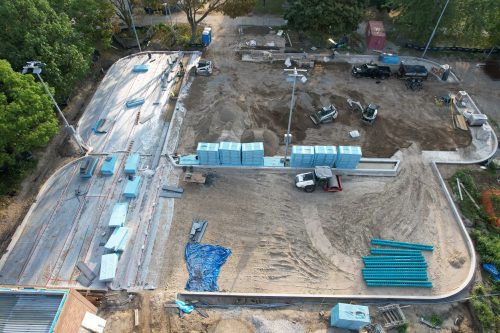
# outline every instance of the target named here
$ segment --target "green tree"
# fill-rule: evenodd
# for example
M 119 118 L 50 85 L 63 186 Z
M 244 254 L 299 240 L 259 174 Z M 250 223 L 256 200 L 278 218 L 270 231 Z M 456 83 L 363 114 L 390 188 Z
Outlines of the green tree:
M 233 18 L 247 14 L 255 7 L 256 0 L 187 0 L 171 1 L 169 2 L 177 5 L 187 16 L 187 20 L 191 27 L 191 41 L 194 42 L 197 37 L 197 27 L 211 12 L 220 12 Z M 197 18 L 199 12 L 203 13 Z
M 24 75 L 14 71 L 6 60 L 0 60 L 0 179 L 0 193 L 4 194 L 6 190 L 5 185 L 11 185 L 21 177 L 23 172 L 26 168 L 23 158 L 26 153 L 45 146 L 58 131 L 58 121 L 55 115 L 52 102 L 40 83 L 36 83 L 32 75 Z
M 295 0 L 285 13 L 285 17 L 288 21 L 288 25 L 297 30 L 312 33 L 316 35 L 329 36 L 337 36 L 343 34 L 349 33 L 356 30 L 363 17 L 363 13 L 366 3 L 364 0 L 338 0 L 334 1 L 312 0 Z
M 47 0 L 18 0 L 14 1 L 0 1 L 0 17 L 9 18 L 0 20 L 0 57 L 9 61 L 15 70 L 20 70 L 27 61 L 38 60 L 47 64 L 44 70 L 43 76 L 55 89 L 55 96 L 58 101 L 64 101 L 69 95 L 78 81 L 85 77 L 90 68 L 91 56 L 94 49 L 73 29 L 70 18 L 64 13 L 57 13 L 49 4 Z
M 114 6 L 116 15 L 126 24 L 127 28 L 131 29 L 132 23 L 132 18 L 130 14 L 133 13 L 135 8 L 140 4 L 141 4 L 141 1 L 137 0 L 111 0 L 111 2 Z
M 449 3 L 433 41 L 433 45 L 442 45 L 451 46 L 456 45 L 474 47 L 488 47 L 496 45 L 500 42 L 500 7 L 497 0 L 454 0 Z M 395 22 L 399 31 L 408 38 L 418 43 L 424 44 L 428 39 L 447 0 L 388 0 L 386 5 L 396 12 Z
M 110 44 L 113 31 L 112 20 L 115 14 L 114 7 L 110 1 L 96 0 L 49 0 L 51 7 L 59 14 L 66 14 L 70 19 L 74 29 L 78 33 L 84 38 L 86 43 L 91 46 L 106 48 Z

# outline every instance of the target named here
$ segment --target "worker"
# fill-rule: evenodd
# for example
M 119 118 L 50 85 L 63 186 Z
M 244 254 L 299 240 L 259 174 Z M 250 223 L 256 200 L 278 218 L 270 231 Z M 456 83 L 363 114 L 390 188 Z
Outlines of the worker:
M 147 52 L 148 59 L 151 60 L 152 56 L 153 55 L 149 52 Z

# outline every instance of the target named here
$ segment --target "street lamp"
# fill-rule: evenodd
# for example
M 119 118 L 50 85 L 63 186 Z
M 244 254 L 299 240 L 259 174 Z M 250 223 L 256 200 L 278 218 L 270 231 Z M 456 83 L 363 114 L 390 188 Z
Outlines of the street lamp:
M 64 123 L 65 129 L 68 133 L 72 135 L 75 141 L 78 145 L 82 153 L 85 153 L 88 149 L 83 140 L 80 136 L 76 131 L 73 126 L 69 124 L 54 98 L 45 82 L 43 80 L 41 76 L 42 69 L 46 64 L 39 61 L 29 61 L 23 68 L 22 73 L 26 74 L 31 72 L 32 74 L 36 75 L 42 84 L 45 90 L 51 99 Z
M 167 14 L 168 14 L 170 21 L 170 25 L 172 26 L 173 24 L 171 14 L 170 8 L 168 2 L 164 2 L 163 4 L 165 8 L 165 12 L 166 20 L 167 22 Z
M 132 27 L 135 35 L 136 40 L 139 50 L 139 52 L 142 52 L 138 37 L 135 26 L 133 15 L 132 15 L 130 2 L 131 1 L 127 0 L 127 7 L 129 14 L 131 18 Z
M 293 112 L 293 108 L 295 103 L 295 93 L 296 79 L 299 77 L 302 83 L 306 83 L 307 79 L 304 75 L 298 72 L 308 72 L 304 69 L 298 69 L 295 67 L 292 69 L 284 69 L 285 72 L 292 72 L 288 74 L 287 80 L 291 78 L 293 81 L 292 96 L 290 106 L 288 125 L 287 132 L 285 136 L 285 148 L 284 165 L 286 166 L 287 162 L 288 150 L 288 146 L 291 141 L 291 135 L 290 133 L 292 116 Z
M 431 35 L 426 46 L 421 58 L 424 58 L 427 51 L 433 38 L 435 34 L 439 24 L 446 9 L 448 5 L 449 1 L 450 0 L 447 0 L 442 10 L 437 22 Z

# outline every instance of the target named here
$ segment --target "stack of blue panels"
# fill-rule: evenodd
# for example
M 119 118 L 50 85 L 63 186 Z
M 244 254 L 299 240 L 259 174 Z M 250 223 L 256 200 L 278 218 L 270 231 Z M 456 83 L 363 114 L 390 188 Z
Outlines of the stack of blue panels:
M 241 165 L 241 144 L 234 142 L 220 142 L 219 147 L 219 157 L 221 165 Z
M 314 146 L 315 156 L 314 162 L 314 166 L 326 166 L 333 167 L 337 157 L 337 150 L 336 146 Z
M 149 71 L 148 70 L 148 66 L 144 64 L 140 64 L 138 65 L 134 65 L 133 70 L 133 72 L 140 73 Z
M 197 152 L 200 163 L 200 165 L 218 165 L 220 164 L 219 153 L 219 144 L 217 143 L 207 143 L 199 142 L 197 148 Z
M 313 167 L 314 165 L 315 154 L 315 150 L 314 146 L 292 146 L 292 152 L 290 158 L 290 166 L 298 168 L 306 168 Z
M 133 153 L 128 156 L 125 164 L 125 168 L 124 169 L 126 174 L 135 174 L 139 165 L 140 159 L 140 155 L 136 153 Z
M 361 147 L 357 146 L 339 146 L 335 167 L 341 169 L 356 169 L 359 162 L 362 156 Z
M 248 166 L 264 166 L 264 146 L 262 142 L 253 142 L 251 143 L 243 143 L 241 147 L 242 160 L 242 164 Z
M 115 169 L 115 165 L 117 161 L 117 155 L 113 154 L 109 154 L 105 159 L 101 167 L 101 173 L 106 176 L 110 176 L 114 174 Z

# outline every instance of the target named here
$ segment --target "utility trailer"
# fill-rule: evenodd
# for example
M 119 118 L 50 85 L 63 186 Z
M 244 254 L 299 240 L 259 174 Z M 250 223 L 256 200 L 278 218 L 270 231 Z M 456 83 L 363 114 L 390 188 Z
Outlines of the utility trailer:
M 398 78 L 405 80 L 405 84 L 407 88 L 414 91 L 421 90 L 423 87 L 423 81 L 428 78 L 428 71 L 425 66 L 419 65 L 407 65 L 401 62 L 399 69 L 397 73 Z

